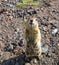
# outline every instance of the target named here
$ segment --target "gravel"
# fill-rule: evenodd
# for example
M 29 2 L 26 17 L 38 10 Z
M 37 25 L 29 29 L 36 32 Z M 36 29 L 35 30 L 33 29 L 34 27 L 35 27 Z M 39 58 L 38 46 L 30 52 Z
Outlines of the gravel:
M 40 62 L 40 65 L 59 65 L 59 0 L 40 0 L 40 5 L 36 7 L 31 7 L 33 6 L 23 8 L 19 7 L 19 8 L 14 5 L 16 4 L 15 1 L 11 2 L 9 2 L 6 0 L 7 1 L 0 2 L 0 65 L 39 65 Z M 42 39 L 42 47 L 43 53 L 42 51 L 42 56 L 39 61 L 38 59 L 37 61 L 37 58 L 28 57 L 27 58 L 25 53 L 26 49 L 26 43 L 23 37 L 24 36 L 25 28 L 24 22 L 21 22 L 24 17 L 27 18 L 32 15 L 35 15 L 38 19 L 39 27 L 41 31 Z

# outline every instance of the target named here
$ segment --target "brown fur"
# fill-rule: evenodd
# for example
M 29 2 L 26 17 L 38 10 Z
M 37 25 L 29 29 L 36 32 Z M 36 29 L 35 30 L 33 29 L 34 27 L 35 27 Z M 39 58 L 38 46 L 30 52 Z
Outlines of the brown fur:
M 38 22 L 36 22 L 35 23 L 36 18 L 32 17 L 31 16 L 27 22 L 26 21 L 25 27 L 26 25 L 25 38 L 26 42 L 27 42 L 26 55 L 28 57 L 32 56 L 36 56 L 40 57 L 41 55 L 41 34 L 38 26 Z M 34 24 L 36 23 L 37 24 L 32 27 L 29 25 L 29 23 L 30 19 L 31 20 L 33 20 Z M 35 20 L 34 21 L 34 19 L 35 19 Z

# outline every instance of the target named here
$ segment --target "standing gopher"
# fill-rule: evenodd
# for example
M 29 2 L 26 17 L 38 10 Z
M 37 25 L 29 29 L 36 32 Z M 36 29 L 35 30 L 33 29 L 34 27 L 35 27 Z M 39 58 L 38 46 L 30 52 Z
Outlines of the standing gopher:
M 25 25 L 26 28 L 25 33 L 25 39 L 27 43 L 26 54 L 27 57 L 33 57 L 34 56 L 39 58 L 41 55 L 41 51 L 42 53 L 41 48 L 41 35 L 38 24 L 37 18 L 33 17 L 30 17 L 27 21 Z

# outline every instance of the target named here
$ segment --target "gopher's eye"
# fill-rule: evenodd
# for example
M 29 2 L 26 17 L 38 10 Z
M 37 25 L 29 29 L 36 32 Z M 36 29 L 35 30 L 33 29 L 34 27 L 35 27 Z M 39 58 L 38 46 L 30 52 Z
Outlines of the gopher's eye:
M 37 21 L 38 21 L 38 19 L 34 19 Z

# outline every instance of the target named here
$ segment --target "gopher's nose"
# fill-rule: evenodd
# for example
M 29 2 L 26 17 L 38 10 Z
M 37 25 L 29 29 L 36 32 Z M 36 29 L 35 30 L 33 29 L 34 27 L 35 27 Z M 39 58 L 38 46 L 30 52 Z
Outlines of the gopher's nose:
M 30 20 L 30 24 L 33 24 L 33 20 Z

